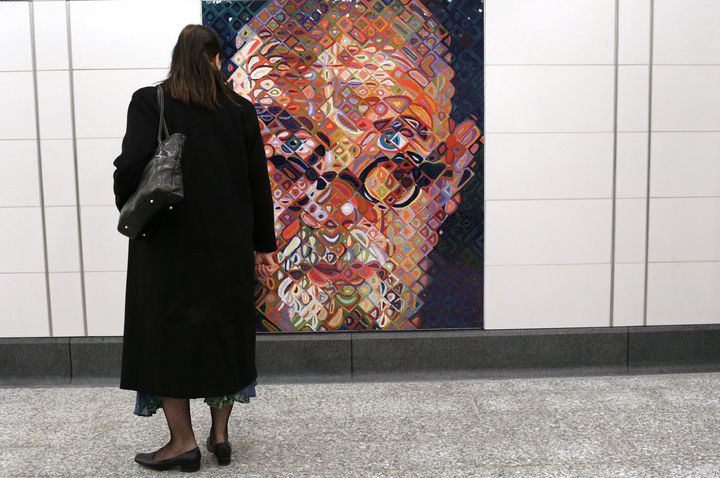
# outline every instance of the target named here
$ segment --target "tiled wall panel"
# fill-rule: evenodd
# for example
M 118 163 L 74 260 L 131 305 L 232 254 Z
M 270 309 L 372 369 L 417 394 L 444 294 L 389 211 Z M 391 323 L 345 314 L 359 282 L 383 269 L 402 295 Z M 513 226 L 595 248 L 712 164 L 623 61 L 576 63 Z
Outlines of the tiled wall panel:
M 689 0 L 680 7 L 669 0 L 618 0 L 590 1 L 486 0 L 486 118 L 485 181 L 486 217 L 485 324 L 487 329 L 695 323 L 720 322 L 718 295 L 720 227 L 720 55 L 720 6 L 715 0 Z M 54 335 L 121 335 L 127 241 L 115 231 L 117 216 L 112 193 L 112 162 L 118 154 L 131 92 L 165 78 L 173 45 L 183 25 L 201 22 L 199 0 L 73 0 L 69 1 L 0 2 L 0 169 L 0 219 L 10 232 L 0 236 L 0 301 L 3 305 L 0 336 L 49 335 L 51 314 Z M 104 19 L 112 18 L 113 35 L 109 31 Z
M 489 0 L 485 2 L 486 24 L 486 75 L 485 224 L 485 327 L 489 329 L 606 326 L 609 321 L 613 167 L 615 4 L 612 0 L 547 2 L 536 0 Z
M 689 0 L 680 4 L 666 0 L 655 0 L 652 96 L 652 135 L 651 139 L 647 301 L 647 325 L 720 323 L 720 286 L 720 94 L 717 87 L 720 77 L 720 3 L 710 0 Z

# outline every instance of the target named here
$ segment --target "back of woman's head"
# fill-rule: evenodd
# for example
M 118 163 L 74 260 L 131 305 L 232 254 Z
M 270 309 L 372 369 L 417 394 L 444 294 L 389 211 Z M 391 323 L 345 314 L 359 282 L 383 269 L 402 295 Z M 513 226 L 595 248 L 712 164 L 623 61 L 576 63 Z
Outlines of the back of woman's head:
M 216 56 L 221 54 L 220 42 L 215 32 L 206 26 L 190 24 L 185 27 L 180 33 L 172 54 L 172 60 L 168 77 L 162 84 L 170 95 L 186 104 L 212 109 L 216 109 L 220 105 L 219 94 L 224 94 L 231 98 L 231 90 L 224 77 L 215 63 Z

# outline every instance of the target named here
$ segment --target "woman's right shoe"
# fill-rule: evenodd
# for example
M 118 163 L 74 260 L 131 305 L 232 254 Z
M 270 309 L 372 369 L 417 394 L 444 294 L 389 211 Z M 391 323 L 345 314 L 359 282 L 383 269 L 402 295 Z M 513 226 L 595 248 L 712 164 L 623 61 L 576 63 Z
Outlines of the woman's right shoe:
M 181 471 L 190 472 L 198 471 L 200 469 L 201 455 L 199 448 L 197 447 L 174 457 L 162 460 L 157 460 L 154 458 L 155 452 L 147 453 L 140 453 L 136 454 L 135 461 L 140 464 L 155 470 L 166 470 L 179 465 Z
M 230 464 L 231 458 L 231 446 L 229 441 L 218 443 L 212 443 L 211 436 L 209 436 L 206 443 L 207 449 L 211 452 L 216 455 L 217 459 L 219 465 L 226 465 Z

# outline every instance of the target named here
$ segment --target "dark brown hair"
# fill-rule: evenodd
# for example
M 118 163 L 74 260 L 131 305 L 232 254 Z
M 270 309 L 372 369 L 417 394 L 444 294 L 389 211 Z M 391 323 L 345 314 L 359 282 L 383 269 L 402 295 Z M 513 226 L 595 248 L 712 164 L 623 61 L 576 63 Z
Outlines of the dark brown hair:
M 167 79 L 161 83 L 171 96 L 186 104 L 214 110 L 221 105 L 217 94 L 222 93 L 232 100 L 232 91 L 219 69 L 215 67 L 214 60 L 216 55 L 221 54 L 220 42 L 215 31 L 208 27 L 201 25 L 190 24 L 183 28 L 173 49 L 171 65 Z

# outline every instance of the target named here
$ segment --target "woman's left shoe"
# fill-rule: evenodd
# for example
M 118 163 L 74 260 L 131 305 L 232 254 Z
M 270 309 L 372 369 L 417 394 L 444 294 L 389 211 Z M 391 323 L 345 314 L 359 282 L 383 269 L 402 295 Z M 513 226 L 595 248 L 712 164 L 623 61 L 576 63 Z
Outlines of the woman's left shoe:
M 188 472 L 198 471 L 200 469 L 201 455 L 199 448 L 197 447 L 174 457 L 162 460 L 156 460 L 154 457 L 155 452 L 145 453 L 138 453 L 135 457 L 136 462 L 147 467 L 157 470 L 166 470 L 178 466 L 180 467 L 181 471 Z
M 218 464 L 222 466 L 229 465 L 231 461 L 231 446 L 229 441 L 219 443 L 215 443 L 211 436 L 209 436 L 206 443 L 207 449 L 217 456 Z

